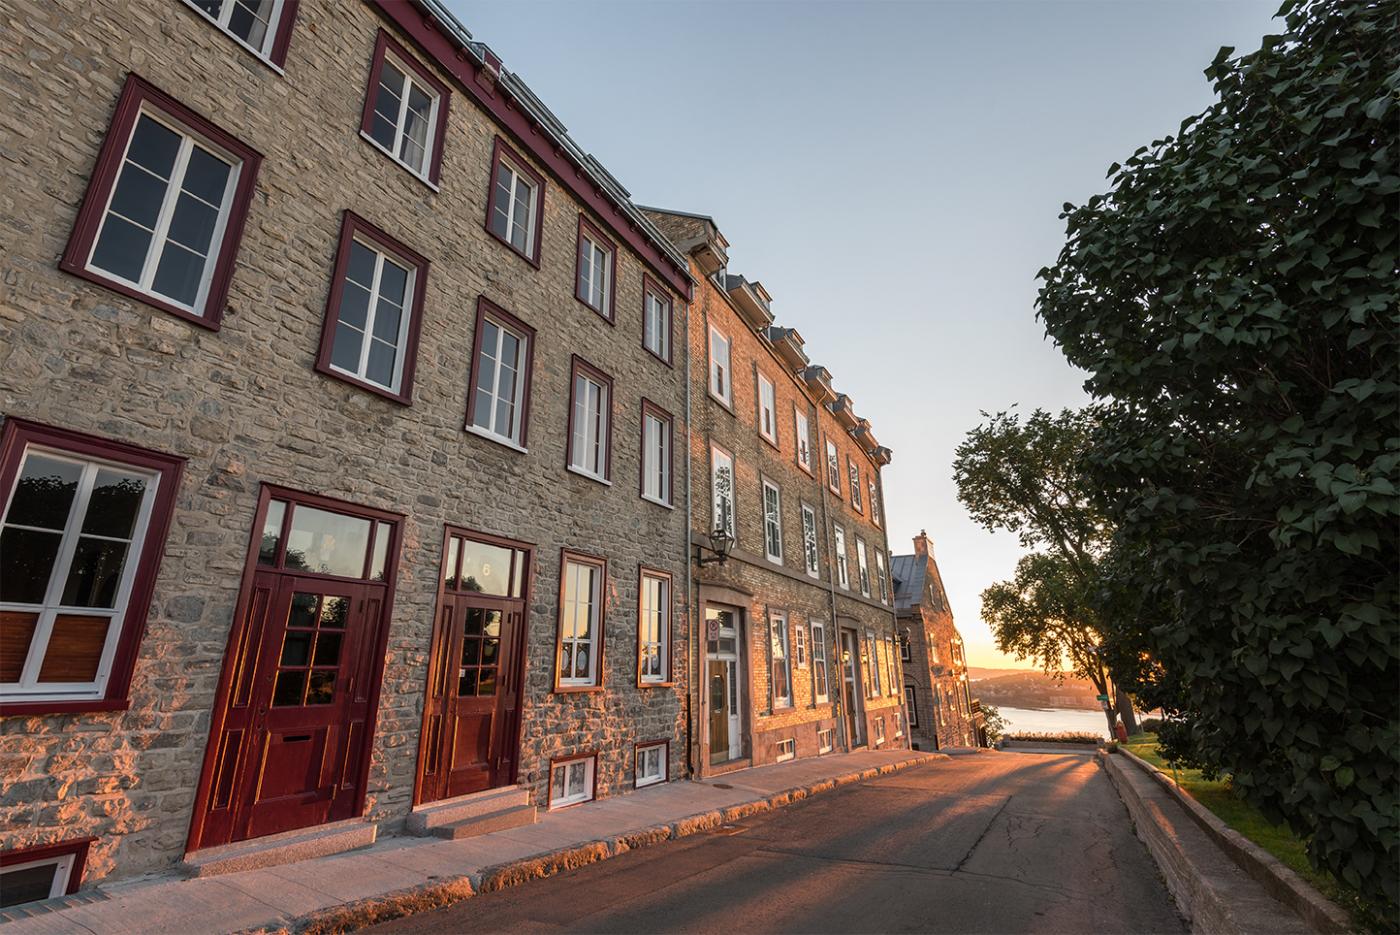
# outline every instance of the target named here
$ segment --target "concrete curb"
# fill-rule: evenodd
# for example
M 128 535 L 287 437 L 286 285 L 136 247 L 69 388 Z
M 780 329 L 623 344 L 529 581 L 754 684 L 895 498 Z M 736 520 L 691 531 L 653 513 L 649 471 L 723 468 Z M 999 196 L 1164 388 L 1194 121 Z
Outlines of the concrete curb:
M 443 908 L 479 894 L 497 891 L 619 856 L 629 851 L 703 832 L 756 814 L 768 812 L 845 785 L 885 775 L 913 766 L 949 757 L 943 754 L 920 753 L 917 757 L 810 782 L 743 803 L 707 811 L 613 837 L 605 838 L 485 868 L 480 873 L 445 881 L 441 880 L 320 911 L 300 918 L 281 929 L 256 931 L 296 932 L 300 935 L 332 935 L 422 912 Z
M 1120 748 L 1118 752 L 1166 789 L 1208 835 L 1249 875 L 1264 886 L 1271 896 L 1288 906 L 1319 932 L 1334 935 L 1351 931 L 1352 925 L 1348 914 L 1275 857 L 1230 827 L 1187 793 L 1169 776 L 1151 764 L 1127 750 Z

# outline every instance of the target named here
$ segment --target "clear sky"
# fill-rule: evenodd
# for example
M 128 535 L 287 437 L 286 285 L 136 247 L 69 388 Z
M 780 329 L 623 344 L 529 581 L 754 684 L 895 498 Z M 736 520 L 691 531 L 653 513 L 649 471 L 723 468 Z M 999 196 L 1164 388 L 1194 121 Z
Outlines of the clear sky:
M 927 528 L 972 665 L 1017 666 L 998 652 L 979 614 L 981 589 L 1012 574 L 1021 549 L 1013 537 L 975 528 L 957 501 L 950 468 L 955 447 L 986 409 L 1079 406 L 1082 381 L 1047 340 L 1034 315 L 1037 270 L 1054 262 L 1063 241 L 1060 207 L 1106 189 L 1105 169 L 1208 106 L 1213 97 L 1202 72 L 1222 44 L 1253 50 L 1268 31 L 1279 1 L 943 2 L 480 2 L 447 0 L 474 37 L 488 43 L 640 203 L 710 214 L 730 241 L 731 271 L 761 281 L 773 296 L 777 323 L 800 329 L 814 363 L 825 365 L 895 458 L 884 475 L 892 552 L 911 552 L 911 537 Z

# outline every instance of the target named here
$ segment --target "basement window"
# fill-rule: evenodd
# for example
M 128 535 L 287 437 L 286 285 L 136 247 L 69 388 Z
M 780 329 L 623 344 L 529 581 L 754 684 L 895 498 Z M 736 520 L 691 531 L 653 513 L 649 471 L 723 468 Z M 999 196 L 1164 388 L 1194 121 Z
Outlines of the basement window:
M 834 748 L 834 729 L 830 728 L 817 731 L 818 745 L 818 753 L 823 754 L 830 753 Z
M 548 808 L 552 810 L 594 800 L 596 790 L 596 754 L 562 761 L 553 761 L 551 767 L 551 778 Z
M 636 746 L 635 787 L 639 788 L 665 782 L 668 777 L 668 757 L 669 745 L 666 741 Z
M 58 844 L 0 852 L 0 910 L 74 893 L 80 887 L 88 850 L 93 837 Z
M 784 762 L 795 758 L 795 739 L 789 738 L 777 742 L 777 754 L 774 762 Z

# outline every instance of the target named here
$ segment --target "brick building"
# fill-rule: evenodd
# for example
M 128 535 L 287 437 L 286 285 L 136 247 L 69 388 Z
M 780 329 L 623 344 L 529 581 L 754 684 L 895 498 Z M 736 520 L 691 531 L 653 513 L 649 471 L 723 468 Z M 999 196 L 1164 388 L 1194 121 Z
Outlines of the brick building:
M 885 536 L 880 468 L 889 463 L 890 452 L 876 442 L 868 422 L 855 416 L 849 397 L 833 392 L 830 373 L 810 363 L 798 331 L 774 325 L 770 296 L 761 284 L 727 271 L 727 242 L 711 217 L 647 208 L 655 223 L 689 256 L 696 285 L 689 325 L 691 543 L 704 563 L 695 569 L 691 611 L 699 631 L 695 637 L 693 764 L 700 775 L 859 747 L 906 747 Z M 716 562 L 711 533 L 723 528 L 734 542 L 725 562 Z
M 906 637 L 903 688 L 913 743 L 917 749 L 934 750 L 944 747 L 985 746 L 985 738 L 979 739 L 977 709 L 969 687 L 962 641 L 958 633 L 929 538 L 923 530 L 914 540 L 914 554 L 893 556 L 894 603 L 901 635 Z
M 690 265 L 518 79 L 432 0 L 16 0 L 0 12 L 6 93 L 0 106 L 0 238 L 6 257 L 0 296 L 0 617 L 0 859 L 10 900 L 153 871 L 275 833 L 315 827 L 352 845 L 385 831 L 453 820 L 463 795 L 501 795 L 495 814 L 571 804 L 686 774 L 688 522 L 676 454 L 687 435 L 684 348 Z

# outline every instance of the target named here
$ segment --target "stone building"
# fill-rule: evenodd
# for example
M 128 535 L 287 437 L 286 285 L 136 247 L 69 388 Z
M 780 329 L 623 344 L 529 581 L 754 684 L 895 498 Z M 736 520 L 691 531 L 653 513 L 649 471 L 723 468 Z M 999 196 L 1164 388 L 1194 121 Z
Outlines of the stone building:
M 698 558 L 690 609 L 698 629 L 693 647 L 694 767 L 699 775 L 859 747 L 906 747 L 879 474 L 891 453 L 876 442 L 868 422 L 855 416 L 850 399 L 833 391 L 828 371 L 810 363 L 797 330 L 775 325 L 769 295 L 762 285 L 727 270 L 727 242 L 711 217 L 647 208 L 656 224 L 688 255 L 697 285 L 689 315 L 691 543 Z M 716 530 L 733 543 L 722 563 L 717 554 Z
M 914 554 L 893 556 L 894 603 L 901 635 L 905 637 L 903 693 L 914 748 L 934 751 L 942 747 L 985 746 L 985 738 L 979 740 L 977 708 L 970 692 L 963 647 L 926 531 L 914 538 Z
M 0 11 L 6 93 L 0 103 L 0 241 L 5 249 L 0 321 L 0 860 L 9 893 L 58 894 L 98 880 L 217 859 L 264 836 L 313 828 L 352 847 L 384 830 L 420 829 L 462 818 L 462 795 L 498 796 L 493 813 L 519 816 L 686 775 L 688 517 L 684 507 L 685 366 L 690 264 L 520 81 L 433 0 L 17 0 Z

